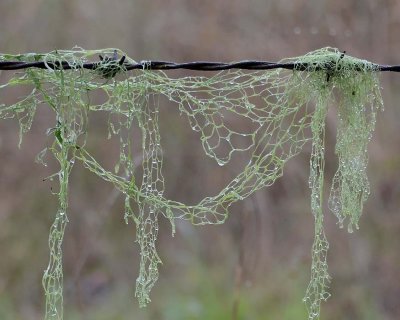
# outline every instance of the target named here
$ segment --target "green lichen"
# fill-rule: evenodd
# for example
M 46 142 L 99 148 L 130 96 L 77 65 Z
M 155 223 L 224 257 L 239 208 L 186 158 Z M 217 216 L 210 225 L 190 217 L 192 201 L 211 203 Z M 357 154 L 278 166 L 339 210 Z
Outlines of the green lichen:
M 336 153 L 339 159 L 339 166 L 333 180 L 328 204 L 342 226 L 347 218 L 349 231 L 356 227 L 369 190 L 366 174 L 367 157 L 366 148 L 375 124 L 376 113 L 382 106 L 376 66 L 366 61 L 350 57 L 335 49 L 324 48 L 300 57 L 283 60 L 296 63 L 295 71 L 277 70 L 246 72 L 238 70 L 224 71 L 208 77 L 199 76 L 172 78 L 161 72 L 142 70 L 128 73 L 116 58 L 125 54 L 113 49 L 87 51 L 77 48 L 70 51 L 57 51 L 46 54 L 0 55 L 0 60 L 45 61 L 49 66 L 47 70 L 30 69 L 16 76 L 0 87 L 2 91 L 12 86 L 25 86 L 31 89 L 31 93 L 13 105 L 0 105 L 0 118 L 18 118 L 20 126 L 20 137 L 29 130 L 37 107 L 42 104 L 49 106 L 54 113 L 56 125 L 47 132 L 54 137 L 52 144 L 38 155 L 38 161 L 42 163 L 46 150 L 50 151 L 61 165 L 57 174 L 60 186 L 58 193 L 59 207 L 50 231 L 50 262 L 43 278 L 46 300 L 46 319 L 62 319 L 62 245 L 67 219 L 69 174 L 76 160 L 104 180 L 113 184 L 125 197 L 125 220 L 136 223 L 136 238 L 140 248 L 139 275 L 136 282 L 136 293 L 140 306 L 145 306 L 150 300 L 150 292 L 158 278 L 158 270 L 161 260 L 156 249 L 159 218 L 163 216 L 170 221 L 173 234 L 175 219 L 184 219 L 196 224 L 221 224 L 227 219 L 229 207 L 234 203 L 244 199 L 263 187 L 271 185 L 281 176 L 285 162 L 299 153 L 308 141 L 312 141 L 310 168 L 311 208 L 315 222 L 314 242 L 312 252 L 311 280 L 304 299 L 309 312 L 309 319 L 319 319 L 320 303 L 328 298 L 327 241 L 323 227 L 325 122 L 328 109 L 333 103 L 337 104 L 338 126 Z M 250 160 L 240 173 L 216 195 L 206 197 L 194 206 L 164 198 L 163 160 L 159 124 L 159 97 L 164 97 L 177 105 L 181 113 L 186 116 L 193 130 L 198 133 L 206 154 L 222 166 L 229 162 L 235 152 L 250 152 Z M 108 131 L 110 136 L 118 136 L 120 143 L 120 155 L 114 171 L 107 170 L 87 151 L 86 144 L 88 119 L 93 112 L 107 112 L 110 116 Z M 131 132 L 136 125 L 141 129 L 142 169 L 143 175 L 139 185 L 132 149 L 134 141 Z M 84 63 L 97 59 L 100 54 L 102 58 L 95 71 L 80 69 Z M 108 98 L 102 104 L 93 104 L 90 99 L 94 92 L 101 92 Z M 53 70 L 50 65 L 56 65 L 67 60 L 72 70 Z M 247 122 L 246 129 L 237 129 L 230 120 Z M 138 208 L 137 213 L 133 208 L 134 201 Z M 134 63 L 132 59 L 126 58 L 125 62 Z
M 354 225 L 357 229 L 363 205 L 369 194 L 369 186 L 366 174 L 367 158 L 367 145 L 370 140 L 375 124 L 376 112 L 383 108 L 377 75 L 377 66 L 367 61 L 350 57 L 334 49 L 326 48 L 310 53 L 296 60 L 299 66 L 308 64 L 309 78 L 302 84 L 310 87 L 311 91 L 315 93 L 316 106 L 312 121 L 312 151 L 310 165 L 311 208 L 315 219 L 315 230 L 312 254 L 311 279 L 304 300 L 307 306 L 309 314 L 309 319 L 318 319 L 320 314 L 320 303 L 329 297 L 327 290 L 330 278 L 328 273 L 327 254 L 329 246 L 323 228 L 324 161 L 325 131 L 325 122 L 328 106 L 333 103 L 336 95 L 338 119 L 337 138 L 335 151 L 339 159 L 339 165 L 333 180 L 328 202 L 330 210 L 337 216 L 339 225 L 343 227 L 344 219 L 349 218 L 348 231 L 352 232 Z M 338 91 L 335 96 L 334 90 Z

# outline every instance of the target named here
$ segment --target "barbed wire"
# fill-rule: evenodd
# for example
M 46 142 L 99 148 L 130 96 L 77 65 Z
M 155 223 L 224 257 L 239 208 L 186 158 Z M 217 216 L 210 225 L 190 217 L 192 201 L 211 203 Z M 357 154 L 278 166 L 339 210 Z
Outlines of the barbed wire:
M 101 67 L 110 68 L 111 76 L 115 76 L 116 72 L 111 72 L 117 67 L 126 70 L 170 70 L 183 69 L 197 71 L 217 71 L 233 69 L 254 70 L 268 70 L 281 68 L 285 69 L 305 71 L 310 70 L 314 71 L 319 69 L 328 70 L 336 66 L 329 64 L 323 67 L 317 68 L 311 64 L 305 63 L 279 63 L 266 61 L 248 60 L 228 63 L 222 62 L 197 61 L 193 62 L 180 63 L 165 61 L 143 61 L 136 63 L 129 63 L 125 62 L 125 55 L 120 60 L 114 60 L 100 58 L 100 62 L 90 62 L 79 65 L 70 63 L 66 61 L 51 62 L 39 61 L 35 62 L 7 61 L 0 61 L 0 70 L 16 70 L 32 68 L 60 70 L 61 69 L 66 70 L 83 68 L 84 69 L 95 70 Z M 377 71 L 382 72 L 388 71 L 395 72 L 400 72 L 400 65 L 382 65 L 373 63 Z M 111 60 L 113 63 L 109 64 Z

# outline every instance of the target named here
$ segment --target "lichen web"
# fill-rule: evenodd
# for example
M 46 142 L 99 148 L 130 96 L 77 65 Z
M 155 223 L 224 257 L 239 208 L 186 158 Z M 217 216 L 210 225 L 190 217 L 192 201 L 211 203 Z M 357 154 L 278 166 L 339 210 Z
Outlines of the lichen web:
M 136 296 L 141 307 L 150 302 L 150 292 L 157 280 L 161 259 L 156 249 L 159 218 L 163 216 L 170 221 L 173 234 L 175 219 L 184 219 L 196 224 L 220 224 L 226 220 L 230 205 L 248 197 L 261 188 L 272 185 L 282 174 L 285 163 L 300 152 L 307 142 L 312 141 L 309 185 L 311 189 L 311 208 L 315 225 L 312 252 L 311 279 L 304 298 L 311 320 L 319 319 L 321 302 L 329 298 L 328 287 L 330 279 L 327 266 L 328 243 L 323 226 L 325 147 L 325 122 L 329 106 L 337 103 L 338 123 L 336 153 L 339 159 L 339 165 L 332 182 L 328 206 L 337 217 L 340 227 L 348 217 L 348 231 L 357 228 L 363 205 L 370 193 L 366 174 L 367 148 L 375 123 L 376 113 L 382 106 L 376 66 L 366 61 L 347 56 L 335 49 L 324 48 L 300 57 L 283 60 L 297 64 L 295 70 L 246 71 L 234 70 L 220 72 L 210 77 L 198 76 L 172 78 L 161 72 L 145 70 L 128 73 L 116 59 L 118 55 L 125 56 L 123 52 L 112 49 L 86 51 L 76 48 L 70 51 L 57 51 L 46 54 L 0 55 L 0 60 L 41 61 L 51 64 L 67 61 L 73 70 L 28 70 L 0 86 L 0 90 L 21 85 L 31 88 L 31 94 L 13 104 L 0 106 L 0 119 L 17 117 L 20 125 L 20 137 L 30 129 L 37 105 L 46 104 L 55 112 L 56 125 L 47 132 L 55 138 L 51 146 L 39 153 L 38 161 L 43 163 L 46 150 L 50 151 L 60 164 L 60 171 L 54 175 L 58 177 L 60 187 L 58 192 L 59 208 L 50 231 L 50 262 L 43 278 L 46 300 L 46 319 L 62 319 L 63 312 L 62 289 L 62 245 L 67 219 L 69 174 L 76 160 L 93 173 L 116 187 L 125 197 L 124 217 L 127 223 L 132 220 L 136 226 L 136 239 L 140 248 L 139 275 L 136 282 Z M 242 171 L 216 195 L 206 197 L 194 206 L 164 198 L 163 155 L 159 125 L 159 97 L 165 97 L 177 106 L 198 134 L 206 154 L 222 166 L 228 163 L 235 152 L 249 153 L 249 161 Z M 120 142 L 120 155 L 113 171 L 107 170 L 86 149 L 87 119 L 93 112 L 107 112 L 109 116 L 109 136 L 117 136 Z M 141 184 L 137 183 L 138 172 L 132 152 L 135 141 L 131 131 L 136 124 L 141 130 L 142 170 Z M 80 68 L 84 63 L 95 59 L 100 54 L 102 59 L 96 70 L 85 71 Z M 107 100 L 99 104 L 91 103 L 91 96 L 101 91 Z M 127 57 L 124 61 L 131 63 L 135 62 Z

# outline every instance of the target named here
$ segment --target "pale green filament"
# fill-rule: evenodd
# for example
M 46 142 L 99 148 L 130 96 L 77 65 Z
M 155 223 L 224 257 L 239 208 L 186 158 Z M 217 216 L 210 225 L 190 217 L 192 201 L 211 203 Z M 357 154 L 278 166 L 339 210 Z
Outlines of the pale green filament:
M 45 319 L 62 319 L 63 311 L 63 279 L 62 256 L 62 246 L 65 228 L 68 221 L 67 215 L 68 199 L 68 180 L 70 171 L 72 167 L 68 159 L 68 147 L 61 145 L 61 150 L 53 152 L 60 164 L 61 168 L 58 174 L 60 189 L 58 194 L 59 200 L 59 208 L 50 230 L 49 240 L 50 254 L 50 260 L 47 268 L 44 273 L 42 282 L 45 291 L 46 301 L 46 308 Z
M 164 179 L 162 173 L 162 152 L 160 144 L 160 135 L 158 123 L 159 106 L 153 95 L 149 92 L 139 119 L 139 125 L 142 130 L 143 168 L 143 174 L 142 183 L 140 191 L 144 197 L 162 197 L 164 188 Z M 154 203 L 139 202 L 139 215 L 136 220 L 137 240 L 140 246 L 140 271 L 139 276 L 136 282 L 136 295 L 138 298 L 140 306 L 144 306 L 150 301 L 149 294 L 151 290 L 158 278 L 158 266 L 161 262 L 156 250 L 156 243 L 158 232 L 158 221 L 159 207 Z
M 281 61 L 296 63 L 295 71 L 279 70 L 247 72 L 235 70 L 221 72 L 209 77 L 196 76 L 170 79 L 165 73 L 145 70 L 129 73 L 110 59 L 104 59 L 95 72 L 78 68 L 85 62 L 92 61 L 100 54 L 104 57 L 114 55 L 114 49 L 86 51 L 78 48 L 71 51 L 59 51 L 46 54 L 0 55 L 0 60 L 43 61 L 48 63 L 66 60 L 77 69 L 68 71 L 31 69 L 0 87 L 0 91 L 16 85 L 25 85 L 33 89 L 29 95 L 12 105 L 0 105 L 0 118 L 18 117 L 21 136 L 29 130 L 38 104 L 45 103 L 55 112 L 55 126 L 47 131 L 55 137 L 50 149 L 60 164 L 59 179 L 59 209 L 50 232 L 50 262 L 43 279 L 46 296 L 46 319 L 62 319 L 62 241 L 67 219 L 68 178 L 75 159 L 104 180 L 111 183 L 125 195 L 125 218 L 127 222 L 131 219 L 136 223 L 136 238 L 140 248 L 139 275 L 136 282 L 136 293 L 140 306 L 145 306 L 150 300 L 150 292 L 158 278 L 158 268 L 161 261 L 156 249 L 158 230 L 158 219 L 163 216 L 170 220 L 173 233 L 175 219 L 186 219 L 195 224 L 222 224 L 228 216 L 228 209 L 234 202 L 244 199 L 263 187 L 273 184 L 282 174 L 285 162 L 296 155 L 308 141 L 313 141 L 310 165 L 311 210 L 315 220 L 314 243 L 312 249 L 311 280 L 304 299 L 311 320 L 319 318 L 321 302 L 329 297 L 328 289 L 329 279 L 327 264 L 328 243 L 323 228 L 325 145 L 325 123 L 328 109 L 336 100 L 338 117 L 336 153 L 339 159 L 338 169 L 333 179 L 328 206 L 337 217 L 341 227 L 347 217 L 349 231 L 356 227 L 369 190 L 366 174 L 367 156 L 367 144 L 374 128 L 376 113 L 382 106 L 376 66 L 366 61 L 350 57 L 330 48 L 321 49 L 302 56 Z M 192 129 L 198 133 L 205 152 L 221 166 L 229 162 L 234 152 L 249 152 L 250 160 L 240 173 L 216 195 L 206 197 L 196 205 L 188 205 L 164 198 L 163 157 L 159 127 L 159 99 L 161 95 L 176 104 L 183 115 L 188 119 Z M 117 135 L 120 142 L 120 156 L 114 171 L 107 171 L 85 148 L 88 113 L 99 111 L 109 113 L 109 136 Z M 140 126 L 142 137 L 142 164 L 143 174 L 140 186 L 136 182 L 132 149 L 134 141 L 131 130 L 136 125 Z M 97 105 L 90 103 L 92 91 L 101 91 L 107 98 L 105 102 Z M 120 72 L 118 82 L 107 75 Z M 132 210 L 132 203 L 137 203 L 138 211 Z M 239 129 L 234 123 L 246 123 Z M 43 162 L 44 150 L 38 160 Z M 127 58 L 126 62 L 133 63 L 133 59 Z

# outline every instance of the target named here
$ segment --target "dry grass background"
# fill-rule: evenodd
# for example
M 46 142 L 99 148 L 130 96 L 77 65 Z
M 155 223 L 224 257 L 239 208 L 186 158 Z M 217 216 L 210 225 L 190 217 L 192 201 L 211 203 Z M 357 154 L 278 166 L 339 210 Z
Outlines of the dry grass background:
M 176 238 L 171 238 L 168 222 L 162 221 L 159 248 L 163 263 L 159 282 L 153 291 L 153 301 L 147 309 L 139 310 L 133 296 L 138 261 L 134 225 L 125 226 L 122 215 L 122 201 L 110 187 L 77 166 L 72 174 L 69 218 L 64 247 L 66 319 L 305 319 L 305 311 L 301 301 L 308 281 L 313 228 L 307 187 L 309 150 L 305 149 L 301 155 L 291 160 L 277 183 L 232 208 L 232 214 L 225 225 L 196 228 L 186 223 L 179 223 Z M 5 53 L 40 52 L 56 49 L 67 49 L 77 45 L 87 49 L 118 46 L 136 60 L 160 59 L 173 61 L 262 59 L 272 60 L 299 55 L 324 46 L 337 47 L 351 55 L 382 63 L 400 63 L 398 33 L 400 22 L 400 3 L 394 0 L 242 1 L 123 0 L 119 1 L 35 0 L 1 0 L 0 5 L 0 51 Z M 369 148 L 371 195 L 365 207 L 359 231 L 349 234 L 337 227 L 331 213 L 327 217 L 327 235 L 331 245 L 329 256 L 332 297 L 323 306 L 323 319 L 400 319 L 400 137 L 399 74 L 381 74 L 385 112 L 379 115 L 376 131 Z M 57 169 L 34 164 L 34 158 L 46 142 L 45 131 L 55 121 L 43 107 L 37 114 L 31 133 L 26 136 L 21 149 L 17 150 L 18 130 L 15 121 L 1 121 L 0 130 L 0 319 L 41 319 L 43 304 L 41 277 L 48 260 L 47 235 L 56 206 L 56 198 L 50 195 L 52 184 L 41 180 Z M 224 171 L 205 157 L 198 140 L 172 105 L 165 105 L 161 124 L 166 162 L 167 193 L 172 198 L 193 202 L 208 194 L 212 194 L 241 168 L 234 165 Z M 90 122 L 93 138 L 90 142 L 103 162 L 111 163 L 117 151 L 112 141 L 104 142 L 106 136 L 104 119 L 97 117 Z M 328 178 L 332 177 L 336 167 L 333 151 L 335 136 L 335 116 L 333 111 L 328 118 Z M 11 95 L 0 97 L 0 102 L 13 101 Z M 3 82 L 8 75 L 4 72 L 0 76 Z M 177 70 L 174 75 L 188 74 Z

